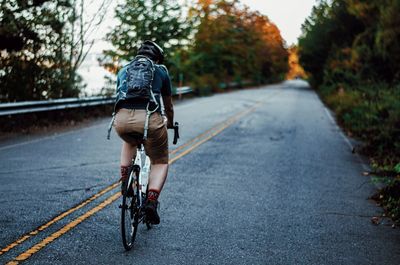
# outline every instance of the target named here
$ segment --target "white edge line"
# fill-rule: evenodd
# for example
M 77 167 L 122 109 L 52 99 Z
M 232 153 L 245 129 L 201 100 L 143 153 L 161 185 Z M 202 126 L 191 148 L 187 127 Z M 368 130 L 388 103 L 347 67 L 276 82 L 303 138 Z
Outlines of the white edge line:
M 325 112 L 332 123 L 336 128 L 339 133 L 339 134 L 347 145 L 349 146 L 351 152 L 352 150 L 353 152 L 354 147 L 353 145 L 348 138 L 343 132 L 336 122 L 329 109 L 324 105 L 324 108 Z M 355 153 L 354 153 L 362 166 L 363 170 L 366 171 L 370 171 L 370 167 L 365 162 L 357 152 Z

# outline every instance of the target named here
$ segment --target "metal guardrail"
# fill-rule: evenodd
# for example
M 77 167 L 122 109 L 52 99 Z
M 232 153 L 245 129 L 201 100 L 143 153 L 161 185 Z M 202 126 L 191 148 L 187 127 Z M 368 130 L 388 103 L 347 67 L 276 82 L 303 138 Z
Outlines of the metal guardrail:
M 4 103 L 0 104 L 0 116 L 14 115 L 31 113 L 49 111 L 65 109 L 85 107 L 92 106 L 112 104 L 115 102 L 115 96 L 110 97 L 96 96 L 98 97 L 76 98 L 69 98 L 52 100 L 42 101 L 31 101 L 11 103 Z M 178 95 L 187 94 L 193 92 L 193 88 L 187 86 L 185 87 L 180 87 L 176 88 L 174 95 Z
M 193 89 L 189 86 L 183 86 L 185 87 L 180 87 L 176 88 L 176 95 L 178 95 L 187 94 L 193 92 Z

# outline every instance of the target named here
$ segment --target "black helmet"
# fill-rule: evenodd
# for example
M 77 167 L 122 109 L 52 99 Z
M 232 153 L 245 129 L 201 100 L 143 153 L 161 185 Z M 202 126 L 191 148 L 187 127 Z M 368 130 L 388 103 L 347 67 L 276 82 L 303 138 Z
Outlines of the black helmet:
M 162 63 L 164 59 L 164 52 L 162 48 L 154 42 L 149 40 L 147 40 L 143 42 L 138 50 L 138 55 L 143 55 L 148 57 L 152 60 L 154 61 L 158 61 L 158 63 Z

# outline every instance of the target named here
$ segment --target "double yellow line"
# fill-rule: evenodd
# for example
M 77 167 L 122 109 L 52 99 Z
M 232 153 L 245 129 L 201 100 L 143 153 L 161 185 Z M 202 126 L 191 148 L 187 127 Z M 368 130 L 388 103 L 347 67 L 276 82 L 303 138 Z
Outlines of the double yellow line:
M 117 187 L 118 186 L 118 182 L 107 187 L 91 197 L 77 205 L 73 207 L 62 213 L 46 223 L 42 225 L 36 229 L 24 235 L 12 243 L 0 250 L 0 255 L 1 255 L 9 251 L 15 247 L 21 244 L 28 239 L 38 234 L 48 228 L 52 225 L 57 222 L 88 204 L 98 198 L 104 194 Z
M 60 229 L 33 246 L 7 263 L 7 265 L 14 265 L 26 260 L 49 244 L 69 231 L 81 223 L 88 218 L 101 210 L 118 199 L 120 196 L 120 192 L 118 191 L 93 208 L 73 220 Z M 170 155 L 178 154 L 169 160 L 169 165 L 193 151 L 197 147 L 206 142 L 220 133 L 244 116 L 254 111 L 261 103 L 257 103 L 252 107 L 238 114 L 236 114 L 223 122 L 201 134 L 170 152 Z M 62 213 L 38 228 L 24 235 L 12 243 L 0 250 L 0 256 L 21 244 L 28 239 L 39 234 L 55 223 L 66 217 L 76 211 L 80 209 L 101 196 L 119 186 L 119 182 L 112 184 L 86 200 Z M 187 150 L 181 151 L 186 148 Z

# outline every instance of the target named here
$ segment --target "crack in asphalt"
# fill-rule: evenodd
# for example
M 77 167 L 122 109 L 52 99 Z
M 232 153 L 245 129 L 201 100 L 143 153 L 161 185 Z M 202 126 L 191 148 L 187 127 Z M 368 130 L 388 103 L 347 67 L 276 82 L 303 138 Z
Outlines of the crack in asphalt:
M 358 214 L 352 214 L 336 212 L 326 212 L 322 214 L 327 215 L 336 215 L 341 216 L 354 217 L 367 218 L 371 218 L 374 217 L 370 215 Z
M 83 188 L 79 188 L 63 190 L 51 193 L 49 194 L 56 194 L 72 192 L 85 190 L 83 191 L 89 191 L 94 188 L 99 187 L 105 187 L 109 185 L 102 185 L 98 184 L 100 185 L 95 185 L 88 187 Z

